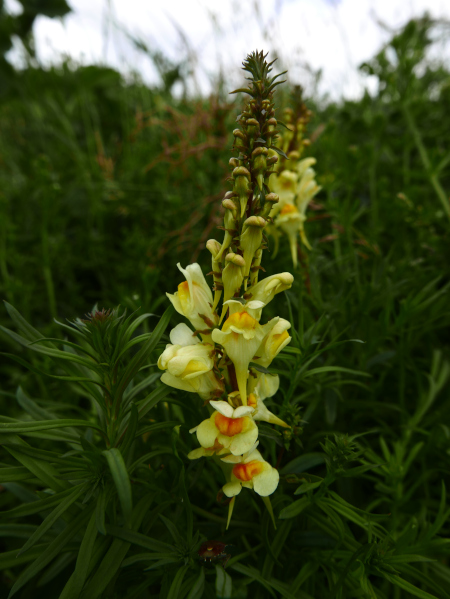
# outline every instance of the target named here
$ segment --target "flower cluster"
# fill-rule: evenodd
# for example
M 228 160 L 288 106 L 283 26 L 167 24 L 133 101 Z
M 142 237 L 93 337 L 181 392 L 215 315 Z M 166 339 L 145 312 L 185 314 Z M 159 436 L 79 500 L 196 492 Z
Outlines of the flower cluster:
M 208 406 L 210 416 L 191 430 L 197 437 L 200 447 L 189 453 L 190 460 L 212 455 L 221 465 L 226 477 L 223 493 L 230 498 L 230 516 L 235 497 L 243 487 L 251 488 L 264 498 L 275 492 L 279 479 L 278 471 L 265 461 L 258 450 L 258 420 L 285 427 L 289 426 L 266 407 L 264 400 L 277 394 L 279 384 L 278 376 L 265 372 L 273 360 L 290 341 L 290 323 L 278 316 L 263 324 L 262 317 L 263 309 L 276 295 L 292 287 L 293 276 L 286 272 L 259 279 L 262 255 L 265 248 L 265 229 L 271 223 L 270 214 L 279 201 L 279 196 L 271 191 L 269 181 L 274 172 L 271 168 L 284 152 L 273 144 L 277 138 L 277 123 L 272 99 L 277 77 L 269 77 L 271 68 L 262 53 L 253 53 L 244 63 L 244 69 L 252 75 L 250 87 L 244 90 L 250 97 L 238 119 L 240 127 L 234 131 L 234 149 L 238 155 L 230 160 L 233 188 L 223 198 L 225 236 L 221 244 L 212 238 L 206 245 L 212 256 L 213 290 L 208 286 L 199 264 L 191 264 L 184 269 L 178 265 L 185 278 L 175 294 L 167 294 L 174 307 L 192 325 L 179 324 L 170 332 L 170 343 L 159 358 L 158 365 L 164 372 L 161 379 L 165 384 L 199 395 Z
M 305 147 L 310 144 L 309 140 L 304 138 L 304 132 L 311 113 L 306 108 L 304 104 L 300 103 L 297 117 L 292 109 L 284 110 L 284 116 L 289 128 L 278 138 L 277 143 L 285 154 L 288 159 L 280 162 L 270 181 L 271 187 L 280 199 L 273 207 L 270 213 L 274 226 L 270 227 L 269 231 L 275 238 L 278 246 L 278 229 L 288 236 L 294 268 L 297 264 L 297 238 L 299 233 L 302 243 L 310 250 L 311 248 L 304 230 L 304 224 L 306 220 L 306 210 L 311 201 L 321 188 L 316 182 L 315 178 L 316 174 L 312 166 L 317 162 L 314 157 L 301 158 Z

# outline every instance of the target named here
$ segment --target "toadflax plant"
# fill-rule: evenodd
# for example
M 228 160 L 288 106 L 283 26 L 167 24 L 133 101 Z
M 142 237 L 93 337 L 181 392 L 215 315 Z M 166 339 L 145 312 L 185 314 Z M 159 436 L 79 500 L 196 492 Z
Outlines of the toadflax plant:
M 279 376 L 264 372 L 278 354 L 291 340 L 288 331 L 292 324 L 278 316 L 262 324 L 264 308 L 276 295 L 292 287 L 293 276 L 287 272 L 259 279 L 265 240 L 264 230 L 271 220 L 270 216 L 280 197 L 271 191 L 270 179 L 279 154 L 286 155 L 274 143 L 278 134 L 273 95 L 280 75 L 271 76 L 272 63 L 266 63 L 266 56 L 261 52 L 249 55 L 242 66 L 249 75 L 249 88 L 238 90 L 250 96 L 238 118 L 239 126 L 233 133 L 235 157 L 230 158 L 232 190 L 226 193 L 222 203 L 225 212 L 223 241 L 209 240 L 206 245 L 212 256 L 212 272 L 214 279 L 214 296 L 198 264 L 189 265 L 186 269 L 177 264 L 185 278 L 175 294 L 167 294 L 176 311 L 189 320 L 193 330 L 183 323 L 176 326 L 170 333 L 170 342 L 158 360 L 158 367 L 165 371 L 160 379 L 167 385 L 198 394 L 210 406 L 211 416 L 191 430 L 196 436 L 201 447 L 188 453 L 191 460 L 204 456 L 214 457 L 222 467 L 226 481 L 222 492 L 230 498 L 228 524 L 232 513 L 235 499 L 243 487 L 254 489 L 270 506 L 268 498 L 278 487 L 279 473 L 258 451 L 258 428 L 255 421 L 264 421 L 285 427 L 289 426 L 266 408 L 264 400 L 278 392 Z

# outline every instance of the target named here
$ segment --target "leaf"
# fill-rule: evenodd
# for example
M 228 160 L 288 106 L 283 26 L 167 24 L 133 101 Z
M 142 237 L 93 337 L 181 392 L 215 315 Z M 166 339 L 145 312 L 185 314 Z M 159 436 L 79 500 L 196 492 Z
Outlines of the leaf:
M 11 423 L 0 423 L 0 433 L 7 433 L 26 434 L 31 432 L 61 428 L 72 427 L 89 427 L 102 432 L 100 428 L 93 423 L 84 420 L 66 419 L 60 419 L 56 420 L 50 420 L 27 422 L 18 421 Z
M 170 387 L 161 384 L 144 399 L 136 403 L 139 413 L 139 418 L 141 419 L 154 407 L 172 391 Z
M 306 497 L 304 497 L 294 502 L 282 510 L 279 515 L 279 519 L 288 519 L 296 517 L 298 515 L 305 509 L 309 506 L 310 500 Z
M 172 429 L 176 426 L 182 424 L 178 421 L 167 421 L 165 422 L 158 422 L 145 427 L 141 429 L 136 433 L 136 437 L 139 437 L 147 433 L 152 432 L 156 432 L 168 429 Z
M 69 484 L 61 481 L 58 477 L 58 471 L 51 465 L 40 460 L 36 460 L 20 452 L 15 450 L 10 447 L 6 447 L 7 451 L 18 461 L 30 471 L 37 478 L 45 485 L 57 492 L 68 488 Z
M 277 119 L 277 125 L 280 125 L 285 128 L 289 131 L 294 131 L 288 127 L 283 121 Z
M 192 587 L 186 599 L 202 599 L 204 591 L 205 579 L 205 572 L 203 566 L 200 570 L 199 576 L 196 581 Z
M 27 569 L 20 574 L 12 588 L 8 597 L 10 599 L 21 588 L 54 559 L 79 531 L 83 528 L 91 513 L 87 508 L 77 516 L 52 542 L 40 551 L 39 556 Z
M 317 452 L 313 452 L 299 456 L 284 466 L 281 472 L 282 475 L 289 474 L 293 474 L 307 472 L 309 469 L 321 464 L 325 464 L 325 454 Z
M 87 585 L 83 590 L 83 599 L 97 599 L 103 592 L 117 572 L 121 565 L 130 547 L 130 542 L 124 542 L 120 538 L 116 538 L 112 543 L 94 575 L 90 579 Z M 133 511 L 132 518 L 132 529 L 138 529 L 154 498 L 154 493 L 141 499 Z M 109 529 L 108 534 L 112 534 Z
M 122 454 L 125 456 L 132 445 L 135 439 L 136 432 L 138 424 L 139 415 L 138 410 L 135 404 L 132 404 L 130 414 L 122 443 L 120 449 Z
M 288 159 L 288 157 L 281 149 L 274 145 L 272 145 L 270 149 L 273 150 L 283 157 L 283 158 Z
M 155 328 L 150 338 L 143 346 L 133 357 L 130 361 L 125 370 L 118 385 L 117 396 L 121 398 L 130 381 L 132 380 L 139 370 L 146 358 L 155 348 L 168 325 L 175 310 L 171 304 L 163 314 L 158 324 Z
M 119 538 L 125 541 L 145 548 L 157 552 L 167 554 L 167 553 L 177 555 L 176 548 L 172 545 L 152 538 L 129 529 L 122 528 L 115 526 L 107 525 L 106 527 L 107 533 Z
M 74 572 L 72 574 L 59 597 L 59 599 L 78 599 L 87 578 L 94 545 L 97 535 L 96 517 L 95 512 L 92 515 L 81 543 Z
M 22 518 L 22 517 L 46 511 L 59 504 L 61 501 L 72 493 L 74 487 L 70 487 L 64 491 L 50 495 L 49 497 L 40 500 L 33 494 L 33 501 L 16 507 L 10 510 L 2 512 L 2 516 L 9 519 L 14 518 Z
M 232 581 L 231 577 L 227 574 L 222 566 L 218 565 L 215 566 L 216 572 L 216 581 L 215 585 L 216 595 L 217 599 L 230 599 L 232 596 Z
M 382 574 L 384 578 L 393 584 L 415 596 L 421 599 L 439 599 L 439 598 L 424 591 L 418 588 L 412 584 L 403 579 L 399 576 L 395 575 L 391 575 L 383 571 Z
M 116 447 L 102 452 L 107 461 L 115 484 L 125 521 L 129 527 L 132 511 L 132 495 L 131 486 L 128 474 L 121 452 Z
M 176 544 L 181 546 L 182 545 L 184 540 L 182 536 L 173 522 L 165 517 L 161 514 L 159 516 L 162 521 L 165 525 L 169 532 L 172 538 L 175 543 Z
M 183 565 L 177 572 L 170 587 L 169 592 L 166 599 L 179 599 L 179 593 L 185 575 L 190 565 Z
M 62 501 L 44 520 L 35 532 L 30 537 L 18 554 L 19 555 L 31 548 L 53 525 L 80 496 L 88 487 L 85 485 L 79 485 L 73 489 L 71 494 Z
M 336 366 L 325 366 L 323 367 L 319 367 L 305 372 L 302 378 L 305 378 L 326 372 L 345 372 L 351 374 L 359 376 L 370 377 L 373 375 L 364 372 Z
M 106 509 L 108 496 L 109 487 L 102 486 L 98 495 L 97 500 L 95 513 L 96 517 L 96 525 L 98 530 L 102 535 L 107 535 L 105 523 Z

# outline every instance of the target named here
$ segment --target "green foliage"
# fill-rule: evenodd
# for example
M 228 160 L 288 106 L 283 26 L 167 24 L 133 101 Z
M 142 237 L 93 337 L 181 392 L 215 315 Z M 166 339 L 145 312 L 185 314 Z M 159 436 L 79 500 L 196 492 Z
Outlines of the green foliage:
M 282 433 L 262 424 L 259 435 L 265 457 L 280 470 L 280 487 L 271 498 L 271 511 L 253 492 L 241 493 L 226 532 L 228 506 L 217 493 L 223 483 L 221 469 L 185 457 L 196 445 L 188 431 L 209 415 L 198 399 L 160 384 L 156 361 L 165 343 L 172 310 L 161 315 L 166 291 L 173 292 L 179 282 L 175 262 L 193 259 L 217 222 L 215 202 L 226 170 L 228 105 L 218 101 L 176 101 L 167 90 L 148 89 L 137 81 L 125 83 L 115 71 L 96 67 L 24 70 L 0 105 L 0 211 L 0 266 L 2 295 L 8 302 L 1 318 L 4 347 L 1 364 L 0 473 L 1 596 L 122 599 L 296 598 L 444 599 L 450 596 L 450 550 L 448 490 L 450 424 L 449 269 L 449 221 L 441 190 L 450 190 L 448 70 L 427 60 L 435 24 L 425 18 L 408 24 L 364 69 L 376 80 L 378 91 L 357 101 L 315 108 L 311 150 L 323 191 L 306 225 L 313 252 L 303 255 L 281 314 L 290 320 L 293 340 L 268 370 L 281 376 L 281 389 L 267 406 L 292 426 Z M 224 541 L 231 556 L 226 566 L 201 563 L 197 553 L 202 540 Z M 292 269 L 288 249 L 281 244 L 276 261 L 266 261 L 267 274 Z M 50 317 L 71 318 L 91 313 L 74 321 L 48 324 Z M 128 307 L 111 310 L 91 309 L 95 305 Z

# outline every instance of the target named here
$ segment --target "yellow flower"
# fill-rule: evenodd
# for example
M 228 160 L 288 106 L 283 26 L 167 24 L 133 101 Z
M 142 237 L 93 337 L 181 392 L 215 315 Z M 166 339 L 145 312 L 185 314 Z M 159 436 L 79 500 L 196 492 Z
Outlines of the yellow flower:
M 187 279 L 178 286 L 178 291 L 174 294 L 167 293 L 168 298 L 174 306 L 178 313 L 184 316 L 189 320 L 196 330 L 204 330 L 213 328 L 218 323 L 218 315 L 212 310 L 213 302 L 213 298 L 211 290 L 205 279 L 200 266 L 196 262 L 183 269 L 179 263 L 177 266 Z
M 233 362 L 235 369 L 238 387 L 243 405 L 247 406 L 247 387 L 248 367 L 263 339 L 275 325 L 279 319 L 278 317 L 274 318 L 265 325 L 260 325 L 258 321 L 247 311 L 245 306 L 234 300 L 230 306 L 230 315 L 223 325 L 222 330 L 214 329 L 212 334 L 212 338 L 214 342 L 218 343 L 224 347 L 228 356 Z
M 249 300 L 262 302 L 266 305 L 273 299 L 275 295 L 286 290 L 291 288 L 294 280 L 294 276 L 287 272 L 282 273 L 270 276 L 263 279 L 255 285 L 249 288 L 245 294 L 245 298 Z
M 210 457 L 213 455 L 220 455 L 229 454 L 229 450 L 219 443 L 217 438 L 212 446 L 207 448 L 201 447 L 194 450 L 188 453 L 187 458 L 193 460 L 198 459 L 202 457 Z
M 192 331 L 183 323 L 178 325 L 171 332 L 170 336 L 171 340 L 177 340 L 179 343 L 171 344 L 167 344 L 165 350 L 158 360 L 158 367 L 162 370 L 168 370 L 171 374 L 184 380 L 188 380 L 199 376 L 213 369 L 214 365 L 214 361 L 211 356 L 213 347 L 209 344 L 200 343 L 197 337 L 194 337 Z
M 276 490 L 279 480 L 279 472 L 264 460 L 255 445 L 245 454 L 241 456 L 226 456 L 221 460 L 228 464 L 233 464 L 230 481 L 224 485 L 223 491 L 227 497 L 234 497 L 240 493 L 242 487 L 253 488 L 260 496 L 265 497 L 271 494 Z
M 271 191 L 275 193 L 279 196 L 279 202 L 275 204 L 269 216 L 273 217 L 282 209 L 285 204 L 293 203 L 296 193 L 296 188 L 298 177 L 296 173 L 288 170 L 284 170 L 277 176 L 272 176 L 270 182 Z
M 223 390 L 223 383 L 219 381 L 213 372 L 214 362 L 212 355 L 213 345 L 199 342 L 187 325 L 183 323 L 176 326 L 170 333 L 170 339 L 173 343 L 167 345 L 165 350 L 158 360 L 158 368 L 168 371 L 161 376 L 161 381 L 168 385 L 178 389 L 197 393 L 204 399 L 219 395 Z
M 292 259 L 295 268 L 297 264 L 297 232 L 303 227 L 303 223 L 305 219 L 305 216 L 301 214 L 296 206 L 291 203 L 287 203 L 282 208 L 275 221 L 276 226 L 280 227 L 288 236 Z
M 249 393 L 248 398 L 248 405 L 254 408 L 255 410 L 252 416 L 255 421 L 262 421 L 266 422 L 287 428 L 290 426 L 274 414 L 268 410 L 264 403 L 263 399 L 260 398 L 258 393 L 255 389 L 255 393 Z
M 211 401 L 210 404 L 215 410 L 209 419 L 205 420 L 199 425 L 189 432 L 196 432 L 198 440 L 201 446 L 209 451 L 218 443 L 234 455 L 241 455 L 250 449 L 254 444 L 258 435 L 258 429 L 250 414 L 254 411 L 252 407 L 246 406 L 241 406 L 235 409 L 224 401 Z
M 254 362 L 266 368 L 270 365 L 274 358 L 279 354 L 281 350 L 289 344 L 292 338 L 289 335 L 287 331 L 291 328 L 291 324 L 287 320 L 280 318 L 277 323 L 263 340 L 255 355 Z

